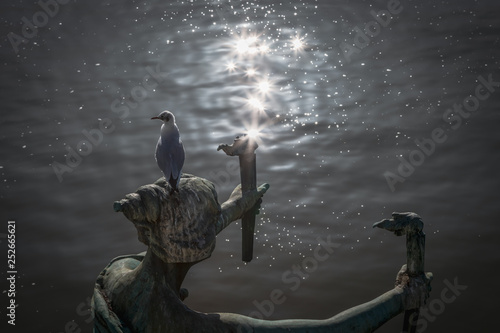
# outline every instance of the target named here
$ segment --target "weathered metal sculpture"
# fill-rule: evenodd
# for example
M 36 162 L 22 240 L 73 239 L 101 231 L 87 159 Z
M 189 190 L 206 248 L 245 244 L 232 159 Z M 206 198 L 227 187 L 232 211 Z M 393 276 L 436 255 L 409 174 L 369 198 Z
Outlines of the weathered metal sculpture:
M 223 150 L 228 156 L 239 156 L 240 167 L 241 187 L 243 192 L 255 190 L 256 186 L 256 156 L 255 151 L 258 147 L 257 142 L 247 135 L 237 136 L 232 145 L 222 144 L 216 149 L 219 150 Z M 253 257 L 253 245 L 255 225 L 255 215 L 252 209 L 251 211 L 245 213 L 242 217 L 242 260 L 249 263 Z
M 213 184 L 207 180 L 184 174 L 179 185 L 179 192 L 171 193 L 164 177 L 151 185 L 146 185 L 114 204 L 115 211 L 122 212 L 137 228 L 139 240 L 149 247 L 146 253 L 115 258 L 101 273 L 96 282 L 92 304 L 92 308 L 95 319 L 94 332 L 111 332 L 115 333 L 142 332 L 162 333 L 167 332 L 350 332 L 371 332 L 399 313 L 420 307 L 428 296 L 430 285 L 430 275 L 414 275 L 405 268 L 413 269 L 410 264 L 404 266 L 398 274 L 395 288 L 367 303 L 354 307 L 326 320 L 290 320 L 266 321 L 229 313 L 202 313 L 189 309 L 182 301 L 189 293 L 181 287 L 188 270 L 197 263 L 209 257 L 215 247 L 216 234 L 254 208 L 269 187 L 266 183 L 253 191 L 242 192 L 241 187 L 236 187 L 228 200 L 220 206 Z M 378 226 L 395 231 L 399 229 L 382 221 Z
M 426 275 L 424 271 L 425 247 L 425 235 L 422 230 L 423 228 L 423 223 L 420 216 L 414 213 L 400 213 L 394 212 L 391 219 L 385 219 L 374 224 L 373 227 L 378 227 L 393 232 L 398 236 L 406 235 L 407 260 L 406 269 L 406 276 L 398 277 L 403 279 L 409 289 L 413 288 L 417 290 L 422 287 L 419 283 L 426 282 L 432 278 L 432 274 Z M 418 319 L 420 304 L 425 304 L 425 299 L 414 299 L 412 304 L 406 304 L 407 309 L 405 312 L 405 316 L 403 328 L 403 333 L 415 333 L 416 329 L 416 324 Z

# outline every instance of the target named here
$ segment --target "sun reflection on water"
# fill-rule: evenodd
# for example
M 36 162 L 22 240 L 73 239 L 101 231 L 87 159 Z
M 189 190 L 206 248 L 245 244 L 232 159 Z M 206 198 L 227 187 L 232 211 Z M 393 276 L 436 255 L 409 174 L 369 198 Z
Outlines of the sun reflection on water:
M 236 67 L 235 63 L 233 61 L 229 61 L 226 65 L 226 71 L 227 69 L 230 73 L 231 72 L 235 71 Z
M 245 73 L 247 75 L 245 76 L 251 77 L 255 76 L 257 72 L 254 68 L 248 68 Z
M 267 54 L 270 50 L 266 42 L 262 40 L 261 35 L 255 35 L 257 34 L 248 35 L 245 31 L 235 37 L 231 44 L 233 45 L 233 52 L 241 58 L 250 58 L 259 55 L 263 55 Z
M 259 117 L 254 115 L 249 123 L 247 120 L 242 121 L 245 128 L 243 133 L 247 135 L 254 140 L 259 146 L 263 146 L 263 139 L 271 139 L 271 134 L 265 131 L 274 123 L 276 119 L 269 118 L 265 121 L 259 123 Z
M 257 82 L 257 88 L 260 93 L 264 95 L 265 95 L 269 94 L 272 90 L 272 85 L 270 81 L 266 78 L 263 78 Z
M 292 45 L 292 49 L 295 51 L 303 51 L 305 47 L 305 43 L 302 37 L 297 36 L 291 41 Z
M 245 130 L 245 134 L 249 136 L 252 139 L 257 139 L 259 137 L 260 133 L 261 132 L 257 129 L 254 129 L 252 128 L 250 129 L 246 131 Z
M 235 100 L 241 100 L 241 104 L 235 107 L 240 113 L 246 133 L 260 142 L 264 136 L 261 132 L 268 127 L 278 123 L 284 123 L 291 108 L 280 105 L 279 101 L 289 99 L 284 94 L 291 93 L 290 82 L 294 82 L 294 78 L 286 78 L 290 75 L 286 71 L 276 73 L 277 67 L 271 65 L 279 63 L 289 67 L 292 62 L 297 61 L 305 50 L 307 43 L 307 34 L 301 34 L 297 31 L 292 29 L 285 32 L 281 29 L 274 31 L 269 25 L 259 28 L 253 24 L 246 23 L 241 25 L 227 26 L 228 37 L 224 44 L 229 47 L 219 63 L 224 64 L 226 73 L 234 74 L 231 78 L 233 84 L 239 87 L 236 93 Z M 276 116 L 282 114 L 281 118 Z

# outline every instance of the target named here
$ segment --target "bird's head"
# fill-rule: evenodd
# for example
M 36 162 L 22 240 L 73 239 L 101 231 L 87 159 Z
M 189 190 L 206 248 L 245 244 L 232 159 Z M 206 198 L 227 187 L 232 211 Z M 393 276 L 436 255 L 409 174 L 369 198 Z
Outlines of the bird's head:
M 175 118 L 173 114 L 169 111 L 162 111 L 158 116 L 150 118 L 153 119 L 158 119 L 162 120 L 165 124 L 175 124 Z

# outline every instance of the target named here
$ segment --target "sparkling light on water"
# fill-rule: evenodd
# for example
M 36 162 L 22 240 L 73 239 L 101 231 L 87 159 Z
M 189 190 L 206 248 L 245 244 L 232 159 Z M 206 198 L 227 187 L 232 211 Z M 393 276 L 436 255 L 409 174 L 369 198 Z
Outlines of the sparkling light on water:
M 230 73 L 231 72 L 235 71 L 236 67 L 235 63 L 233 61 L 229 61 L 226 65 L 226 71 L 227 69 Z
M 258 97 L 252 96 L 247 99 L 247 103 L 253 111 L 264 111 L 265 109 L 263 102 Z
M 293 39 L 292 40 L 292 49 L 295 51 L 301 51 L 305 48 L 305 44 L 303 40 L 299 37 L 298 36 Z
M 247 134 L 250 138 L 255 139 L 259 137 L 260 133 L 258 129 L 250 129 L 246 131 L 245 134 Z
M 228 84 L 237 88 L 234 94 L 236 103 L 233 107 L 241 118 L 244 129 L 244 133 L 255 139 L 259 146 L 265 148 L 276 144 L 271 140 L 272 126 L 279 124 L 294 133 L 297 128 L 308 125 L 318 125 L 317 96 L 312 95 L 310 86 L 316 86 L 319 81 L 315 81 L 316 73 L 326 61 L 327 55 L 314 48 L 314 32 L 303 27 L 299 29 L 284 26 L 276 22 L 274 5 L 270 6 L 255 7 L 244 5 L 241 10 L 243 21 L 224 22 L 224 34 L 220 36 L 225 50 L 215 64 L 231 75 L 228 79 Z M 282 227 L 278 232 L 278 250 L 290 252 L 293 247 L 300 251 L 302 241 L 289 229 L 285 230 L 286 239 L 293 239 L 288 244 L 281 237 Z M 253 20 L 252 10 L 257 11 L 262 10 L 269 19 L 260 21 Z M 266 234 L 257 236 L 264 246 L 273 236 Z M 315 138 L 320 134 L 314 129 L 311 138 Z M 290 18 L 283 16 L 283 20 L 290 22 Z M 321 78 L 327 84 L 329 78 Z M 237 133 L 239 124 L 235 124 Z M 292 145 L 291 149 L 296 149 L 296 145 Z M 302 109 L 306 104 L 309 109 Z M 307 155 L 300 153 L 300 157 Z M 296 8 L 296 13 L 301 11 Z M 295 216 L 289 216 L 293 220 Z M 273 248 L 272 243 L 268 247 Z
M 257 82 L 257 88 L 260 93 L 264 95 L 266 95 L 271 92 L 272 87 L 270 82 L 267 78 L 263 78 Z
M 259 49 L 256 45 L 257 37 L 255 36 L 250 36 L 252 37 L 243 38 L 239 39 L 236 43 L 236 51 L 240 54 L 246 55 L 249 54 L 249 55 L 258 53 Z
M 254 68 L 248 68 L 245 73 L 247 75 L 245 76 L 251 77 L 255 76 L 257 72 L 256 71 Z
M 244 105 L 249 113 L 256 112 L 263 114 L 267 111 L 271 101 L 284 91 L 283 86 L 279 87 L 274 80 L 269 79 L 277 74 L 270 71 L 272 70 L 265 66 L 266 63 L 290 62 L 304 50 L 306 45 L 305 36 L 295 34 L 287 38 L 279 33 L 279 38 L 273 38 L 273 34 L 265 29 L 258 31 L 254 28 L 252 24 L 245 24 L 245 28 L 241 31 L 237 27 L 231 28 L 228 27 L 230 37 L 227 44 L 231 46 L 229 51 L 226 55 L 225 70 L 239 75 L 242 83 L 249 89 L 243 92 L 246 96 Z

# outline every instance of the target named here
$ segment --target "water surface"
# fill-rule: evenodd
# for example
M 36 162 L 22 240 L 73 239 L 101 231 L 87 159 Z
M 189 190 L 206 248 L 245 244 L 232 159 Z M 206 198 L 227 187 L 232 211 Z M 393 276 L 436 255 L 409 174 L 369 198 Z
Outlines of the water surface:
M 114 256 L 144 251 L 130 222 L 112 210 L 112 202 L 161 176 L 153 157 L 160 125 L 149 119 L 165 109 L 175 112 L 186 151 L 185 171 L 214 181 L 222 202 L 239 182 L 233 159 L 216 150 L 219 143 L 231 143 L 235 136 L 257 126 L 263 135 L 257 152 L 258 182 L 271 184 L 258 219 L 254 259 L 249 265 L 240 261 L 240 223 L 235 223 L 220 234 L 212 257 L 194 267 L 184 283 L 191 295 L 186 301 L 189 307 L 205 312 L 227 311 L 250 315 L 277 287 L 285 292 L 286 301 L 264 316 L 269 319 L 302 318 L 324 318 L 371 299 L 392 288 L 395 275 L 405 260 L 404 239 L 371 227 L 372 223 L 388 216 L 394 211 L 415 211 L 423 217 L 427 236 L 425 269 L 434 273 L 432 319 L 420 325 L 422 332 L 486 331 L 497 326 L 493 316 L 497 303 L 487 277 L 496 276 L 498 259 L 498 168 L 500 88 L 495 88 L 466 119 L 454 111 L 451 124 L 442 118 L 446 111 L 475 93 L 481 77 L 500 81 L 498 4 L 493 1 L 401 1 L 401 10 L 348 61 L 342 49 L 356 42 L 356 27 L 362 29 L 375 20 L 371 12 L 387 9 L 387 1 L 192 1 L 178 2 L 153 1 L 137 2 L 68 2 L 16 52 L 6 37 L 1 44 L 2 66 L 1 173 L 1 221 L 17 220 L 18 330 L 61 333 L 70 320 L 84 331 L 92 330 L 85 310 L 96 276 Z M 397 174 L 401 157 L 408 161 L 418 148 L 414 140 L 429 139 L 438 127 L 446 137 L 409 175 L 391 189 L 384 175 Z M 329 238 L 340 246 L 295 288 L 282 275 L 313 255 L 319 237 Z M 10 32 L 21 34 L 21 17 L 30 18 L 42 9 L 35 3 L 0 4 L 4 37 Z M 442 309 L 438 307 L 442 290 L 455 280 L 468 288 Z M 67 147 L 86 155 L 76 166 L 58 176 L 52 167 L 66 164 Z M 82 131 L 98 130 L 101 122 L 108 122 L 106 132 L 93 145 Z M 397 317 L 378 331 L 395 332 L 401 328 L 402 317 Z

